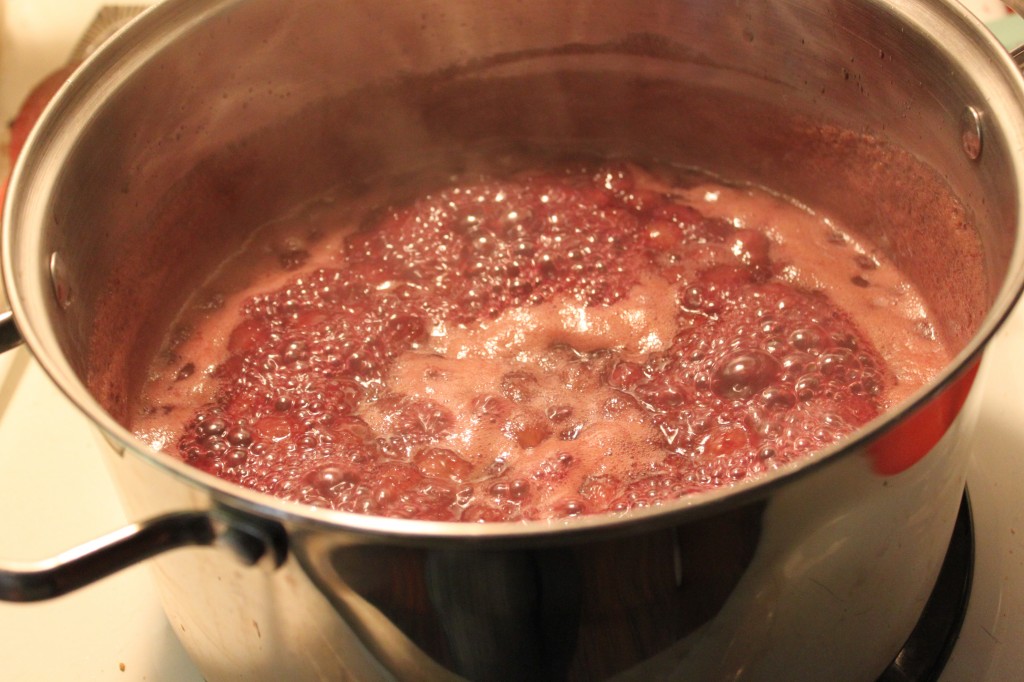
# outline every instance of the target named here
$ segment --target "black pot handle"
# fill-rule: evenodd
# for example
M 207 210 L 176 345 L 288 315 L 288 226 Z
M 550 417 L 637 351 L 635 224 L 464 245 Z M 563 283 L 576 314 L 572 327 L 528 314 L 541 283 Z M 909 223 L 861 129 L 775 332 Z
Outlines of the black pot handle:
M 47 560 L 29 563 L 0 563 L 0 601 L 23 602 L 40 601 L 63 595 L 92 583 L 139 562 L 171 550 L 185 547 L 223 545 L 231 549 L 243 564 L 254 565 L 267 559 L 275 568 L 283 563 L 287 553 L 285 532 L 278 524 L 256 520 L 223 510 L 208 512 L 181 512 L 158 517 L 143 523 L 133 524 Z
M 24 342 L 15 324 L 12 311 L 7 310 L 5 311 L 0 311 L 0 353 L 13 349 Z
M 183 512 L 170 514 L 128 526 L 52 558 L 36 562 L 0 563 L 0 601 L 21 602 L 41 601 L 66 594 L 149 558 L 178 548 L 223 545 L 231 549 L 243 564 L 254 565 L 266 557 L 276 568 L 283 563 L 287 553 L 286 533 L 279 524 L 255 519 L 223 508 L 218 508 L 207 512 Z M 23 339 L 15 324 L 12 311 L 0 311 L 0 354 L 23 344 Z

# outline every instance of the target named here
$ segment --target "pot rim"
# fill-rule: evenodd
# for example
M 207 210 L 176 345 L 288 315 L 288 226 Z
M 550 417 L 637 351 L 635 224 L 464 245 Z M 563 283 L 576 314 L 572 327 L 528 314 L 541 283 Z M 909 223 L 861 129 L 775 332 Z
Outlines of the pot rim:
M 109 415 L 85 387 L 57 345 L 42 309 L 33 310 L 21 292 L 19 263 L 14 254 L 14 233 L 27 230 L 37 238 L 43 229 L 24 216 L 38 215 L 41 201 L 29 191 L 42 183 L 40 192 L 49 191 L 60 167 L 59 138 L 69 150 L 77 135 L 71 123 L 113 91 L 114 75 L 130 73 L 166 44 L 207 17 L 233 4 L 237 0 L 166 0 L 147 9 L 78 68 L 46 108 L 30 136 L 13 171 L 3 212 L 0 254 L 5 285 L 17 325 L 28 348 L 58 389 L 88 418 L 123 449 L 211 496 L 214 504 L 289 523 L 307 523 L 400 541 L 521 539 L 541 540 L 598 533 L 623 533 L 638 525 L 668 524 L 705 516 L 764 496 L 842 457 L 854 455 L 947 389 L 979 359 L 985 346 L 1009 315 L 1024 288 L 1024 191 L 1016 195 L 1017 228 L 1007 273 L 975 334 L 937 377 L 899 404 L 832 446 L 750 480 L 714 490 L 689 495 L 655 507 L 620 513 L 605 513 L 560 520 L 518 521 L 481 524 L 400 519 L 330 510 L 287 501 L 221 479 L 201 471 L 168 454 L 152 449 Z M 964 36 L 994 64 L 1013 96 L 1012 121 L 1002 121 L 1009 149 L 1024 150 L 1024 78 L 1005 49 L 975 16 L 951 0 L 895 7 L 884 0 L 864 0 L 916 22 L 934 40 L 941 30 L 969 30 Z M 1014 176 L 1024 179 L 1024 151 L 1011 157 Z

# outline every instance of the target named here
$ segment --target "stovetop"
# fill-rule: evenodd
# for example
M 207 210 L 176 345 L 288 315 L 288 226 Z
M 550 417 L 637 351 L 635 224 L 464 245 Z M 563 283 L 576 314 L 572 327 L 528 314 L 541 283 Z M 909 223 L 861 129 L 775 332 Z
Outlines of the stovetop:
M 964 625 L 940 680 L 989 682 L 1024 678 L 1024 447 L 1024 408 L 1019 394 L 1024 381 L 1024 308 L 1019 305 L 986 353 L 969 409 L 979 410 L 968 482 L 973 514 L 975 551 L 974 580 Z M 55 388 L 24 348 L 0 357 L 0 553 L 4 560 L 33 560 L 48 557 L 127 523 L 104 463 L 96 433 Z M 11 681 L 49 680 L 196 681 L 203 679 L 183 651 L 164 616 L 145 565 L 134 567 L 78 592 L 50 602 L 23 605 L 0 604 L 0 678 Z M 9 121 L 28 88 L 63 61 L 103 1 L 97 0 L 0 0 L 0 116 Z M 1024 21 L 1003 18 L 1005 9 L 993 0 L 975 0 L 964 3 L 991 24 L 1008 45 L 1024 42 Z

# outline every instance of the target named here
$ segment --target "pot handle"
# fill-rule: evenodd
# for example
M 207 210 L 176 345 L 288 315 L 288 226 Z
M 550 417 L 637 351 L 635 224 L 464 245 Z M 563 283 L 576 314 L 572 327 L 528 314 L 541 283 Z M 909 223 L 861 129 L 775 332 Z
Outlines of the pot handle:
M 170 514 L 126 527 L 49 559 L 30 563 L 0 562 L 0 601 L 21 602 L 41 601 L 63 595 L 90 584 L 137 563 L 174 549 L 193 546 L 226 545 L 244 565 L 254 565 L 265 559 L 277 567 L 283 563 L 287 553 L 286 535 L 283 528 L 275 523 L 255 520 L 224 509 L 207 512 L 183 512 Z
M 13 313 L 9 310 L 0 310 L 0 354 L 12 349 L 22 344 L 23 340 L 14 322 Z M 2 303 L 2 295 L 0 295 L 0 303 Z
M 1010 51 L 1010 55 L 1018 69 L 1024 74 L 1024 45 L 1023 43 Z M 1021 11 L 1024 11 L 1023 7 Z

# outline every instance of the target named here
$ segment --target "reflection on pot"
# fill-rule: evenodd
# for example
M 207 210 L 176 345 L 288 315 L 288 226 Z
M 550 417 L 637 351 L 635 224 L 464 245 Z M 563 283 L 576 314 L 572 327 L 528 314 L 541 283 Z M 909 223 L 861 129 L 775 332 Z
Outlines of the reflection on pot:
M 319 562 L 301 556 L 311 576 L 366 645 L 400 679 L 436 679 L 441 670 L 470 679 L 509 680 L 600 680 L 660 657 L 716 615 L 748 567 L 758 544 L 763 503 L 753 503 L 714 517 L 636 537 L 625 537 L 604 542 L 524 550 L 422 549 L 366 545 L 318 548 Z M 410 659 L 409 650 L 420 652 Z

